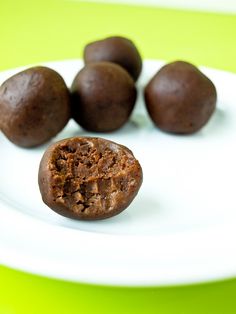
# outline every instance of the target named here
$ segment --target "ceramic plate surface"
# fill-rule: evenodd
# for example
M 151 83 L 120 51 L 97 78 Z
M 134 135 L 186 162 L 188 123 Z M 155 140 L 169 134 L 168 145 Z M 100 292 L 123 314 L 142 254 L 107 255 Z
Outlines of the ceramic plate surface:
M 144 176 L 143 184 L 139 193 L 129 208 L 117 216 L 109 219 L 95 222 L 74 221 L 60 216 L 52 211 L 42 202 L 37 183 L 38 165 L 44 151 L 49 143 L 41 147 L 32 149 L 17 148 L 0 133 L 1 156 L 0 171 L 0 263 L 18 269 L 37 274 L 79 282 L 114 285 L 135 286 L 169 285 L 211 281 L 236 276 L 236 183 L 236 74 L 205 68 L 201 68 L 215 83 L 218 93 L 217 109 L 207 125 L 195 135 L 179 136 L 164 133 L 154 127 L 146 112 L 143 99 L 143 88 L 155 72 L 162 66 L 164 62 L 148 60 L 144 62 L 143 73 L 138 83 L 139 95 L 136 107 L 129 123 L 118 131 L 110 134 L 96 134 L 84 132 L 72 120 L 67 126 L 53 141 L 73 136 L 101 136 L 129 147 L 142 165 Z M 62 75 L 69 86 L 83 63 L 79 60 L 46 63 Z M 16 69 L 0 73 L 0 83 L 20 70 Z

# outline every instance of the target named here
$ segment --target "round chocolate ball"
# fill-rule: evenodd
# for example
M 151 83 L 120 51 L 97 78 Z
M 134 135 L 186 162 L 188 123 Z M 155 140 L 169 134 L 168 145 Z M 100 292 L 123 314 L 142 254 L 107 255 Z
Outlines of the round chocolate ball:
M 136 81 L 139 76 L 141 72 L 142 66 L 142 60 L 140 54 L 138 50 L 132 41 L 126 38 L 117 36 L 115 37 L 111 37 L 101 40 L 96 41 L 88 44 L 84 50 L 84 60 L 86 64 L 93 62 L 107 61 L 119 64 L 121 66 L 127 70 L 133 78 Z
M 116 64 L 108 62 L 102 62 L 98 63 L 92 63 L 87 65 L 78 73 L 73 82 L 71 90 L 72 94 L 72 117 L 85 129 L 94 132 L 109 132 L 118 129 L 127 122 L 134 107 L 136 99 L 136 90 L 134 82 L 126 70 Z
M 145 101 L 148 112 L 155 125 L 164 131 L 179 134 L 187 134 L 196 132 L 204 126 L 212 115 L 215 109 L 217 96 L 215 87 L 211 80 L 207 77 L 196 67 L 189 63 L 181 61 L 177 61 L 166 65 L 160 69 L 147 85 L 145 89 Z
M 61 131 L 67 123 L 70 117 L 70 98 L 68 89 L 63 79 L 58 73 L 51 69 L 46 67 L 32 67 L 13 76 L 4 82 L 0 88 L 0 128 L 7 138 L 16 145 L 24 147 L 31 147 L 39 145 L 47 141 Z
M 130 150 L 124 146 L 118 144 L 101 138 L 91 138 L 75 137 L 60 141 L 51 145 L 46 151 L 43 156 L 40 164 L 38 176 L 39 187 L 44 203 L 57 213 L 69 218 L 84 220 L 93 220 L 107 218 L 118 214 L 129 206 L 136 195 L 142 183 L 142 170 L 140 164 L 135 158 Z

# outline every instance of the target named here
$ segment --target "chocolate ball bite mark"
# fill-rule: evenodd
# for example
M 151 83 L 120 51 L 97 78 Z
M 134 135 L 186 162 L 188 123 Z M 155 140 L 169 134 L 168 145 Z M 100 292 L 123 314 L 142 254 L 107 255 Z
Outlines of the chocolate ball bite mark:
M 93 42 L 87 45 L 84 50 L 84 59 L 86 64 L 94 62 L 107 61 L 119 64 L 121 66 L 128 71 L 132 78 L 136 81 L 140 74 L 142 69 L 142 61 L 141 57 L 137 48 L 132 41 L 126 38 L 118 36 L 113 36 L 115 37 L 110 37 L 100 40 Z
M 136 195 L 142 183 L 142 169 L 130 150 L 123 146 L 103 139 L 95 138 L 71 138 L 52 145 L 45 153 L 40 164 L 39 173 L 39 186 L 43 200 L 51 209 L 64 216 L 75 219 L 90 220 L 106 218 L 116 215 L 125 209 L 132 201 Z
M 110 132 L 119 129 L 126 123 L 130 116 L 134 107 L 137 93 L 135 85 L 131 77 L 123 68 L 116 64 L 108 62 L 100 62 L 86 65 L 77 75 L 73 81 L 71 90 L 72 94 L 72 115 L 76 122 L 86 130 L 94 132 Z
M 201 71 L 191 64 L 182 61 L 178 61 L 166 65 L 158 71 L 145 88 L 145 100 L 147 109 L 150 116 L 154 123 L 162 130 L 173 133 L 186 134 L 193 133 L 197 131 L 207 123 L 215 109 L 216 105 L 216 90 L 214 85 Z
M 8 139 L 17 145 L 24 147 L 31 147 L 39 145 L 47 141 L 58 133 L 66 124 L 70 117 L 70 103 L 69 92 L 62 77 L 55 71 L 46 67 L 34 67 L 23 71 L 11 77 L 3 83 L 0 89 L 0 112 L 1 110 L 0 123 L 1 129 Z

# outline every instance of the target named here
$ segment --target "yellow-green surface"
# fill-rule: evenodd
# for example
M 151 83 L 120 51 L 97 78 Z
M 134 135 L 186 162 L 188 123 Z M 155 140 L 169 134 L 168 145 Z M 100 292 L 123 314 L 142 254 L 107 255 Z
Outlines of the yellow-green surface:
M 137 44 L 145 58 L 156 58 L 169 60 L 184 59 L 200 64 L 236 71 L 236 46 L 235 42 L 236 26 L 236 16 L 230 15 L 221 15 L 207 13 L 203 14 L 180 11 L 118 5 L 110 5 L 64 1 L 34 1 L 0 0 L 0 36 L 1 40 L 0 51 L 0 65 L 1 69 L 47 60 L 70 58 L 77 58 L 82 56 L 82 49 L 87 42 L 107 35 L 118 34 L 126 35 L 132 38 Z
M 129 37 L 136 42 L 144 58 L 154 58 L 170 60 L 179 59 L 185 59 L 195 63 L 228 70 L 236 72 L 236 45 L 235 41 L 236 27 L 236 16 L 205 13 L 197 13 L 180 11 L 118 5 L 90 4 L 65 1 L 22 1 L 0 0 L 0 70 L 37 62 L 81 57 L 83 46 L 89 41 L 113 34 L 121 34 Z M 91 313 L 95 314 L 118 313 L 142 313 L 209 314 L 236 313 L 236 280 L 192 286 L 165 288 L 122 288 L 100 287 L 81 284 L 68 283 L 34 276 L 8 269 L 2 266 L 0 270 L 0 314 L 27 313 Z
M 235 314 L 236 300 L 235 302 L 236 282 L 232 280 L 219 283 L 201 285 L 166 288 L 125 288 L 105 287 L 77 284 L 51 280 L 18 272 L 4 268 L 0 268 L 1 287 L 0 300 L 0 314 L 11 314 L 15 313 L 30 314 L 45 314 L 49 313 L 70 314 L 78 313 L 85 314 L 153 314 L 229 314 Z

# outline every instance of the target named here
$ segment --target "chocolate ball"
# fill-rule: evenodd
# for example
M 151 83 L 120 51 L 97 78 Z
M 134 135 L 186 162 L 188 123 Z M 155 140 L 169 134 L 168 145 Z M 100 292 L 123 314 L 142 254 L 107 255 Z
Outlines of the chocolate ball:
M 136 81 L 139 76 L 141 72 L 142 66 L 142 60 L 138 50 L 132 41 L 126 38 L 117 36 L 115 37 L 111 37 L 101 40 L 93 42 L 87 45 L 84 50 L 84 60 L 86 64 L 93 62 L 107 61 L 119 64 L 121 66 L 127 70 L 133 78 Z
M 145 89 L 145 101 L 148 112 L 155 125 L 164 131 L 181 134 L 187 134 L 196 132 L 204 126 L 212 115 L 215 109 L 217 96 L 215 87 L 211 80 L 204 75 L 197 67 L 189 63 L 181 61 L 177 61 L 166 65 L 160 69 L 147 85 Z
M 98 63 L 92 63 L 87 65 L 78 73 L 73 82 L 71 90 L 72 94 L 72 117 L 85 129 L 94 132 L 109 132 L 120 128 L 126 123 L 130 116 L 135 104 L 136 98 L 136 90 L 134 82 L 128 73 L 123 68 L 116 64 L 108 62 L 102 62 Z
M 69 92 L 62 77 L 58 73 L 51 69 L 46 67 L 32 67 L 13 76 L 4 82 L 0 88 L 0 128 L 7 138 L 16 145 L 24 147 L 31 147 L 39 145 L 47 141 L 61 131 L 67 123 L 70 117 L 70 101 Z
M 128 207 L 136 195 L 142 183 L 142 170 L 140 164 L 135 158 L 130 150 L 124 146 L 118 144 L 101 138 L 91 138 L 75 137 L 60 141 L 51 145 L 44 154 L 40 163 L 38 178 L 39 186 L 43 201 L 46 205 L 59 214 L 69 218 L 84 220 L 94 220 L 106 218 L 116 215 Z

